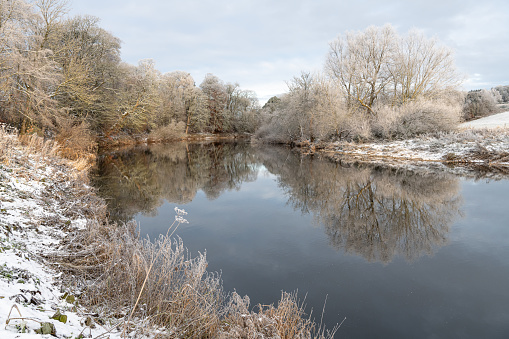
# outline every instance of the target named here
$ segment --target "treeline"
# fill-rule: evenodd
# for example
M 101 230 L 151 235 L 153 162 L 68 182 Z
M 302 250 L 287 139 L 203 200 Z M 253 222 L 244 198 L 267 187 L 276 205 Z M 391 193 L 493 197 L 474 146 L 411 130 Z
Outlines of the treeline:
M 475 118 L 495 112 L 497 103 L 504 95 L 507 99 L 509 86 L 496 88 L 490 91 L 464 93 L 458 90 L 463 78 L 456 69 L 452 51 L 435 39 L 426 38 L 422 33 L 413 30 L 404 35 L 399 35 L 392 26 L 370 27 L 363 31 L 345 33 L 332 42 L 326 59 L 323 72 L 313 74 L 304 72 L 288 82 L 289 93 L 271 98 L 262 109 L 262 124 L 257 133 L 258 138 L 272 142 L 290 143 L 305 140 L 315 141 L 360 140 L 406 138 L 425 133 L 452 130 L 460 121 Z
M 98 139 L 113 143 L 125 136 L 141 136 L 156 140 L 169 140 L 193 133 L 254 133 L 264 141 L 290 143 L 305 140 L 316 141 L 387 139 L 411 137 L 418 134 L 452 129 L 462 120 L 472 119 L 495 112 L 498 102 L 509 100 L 508 86 L 495 88 L 490 91 L 473 91 L 466 94 L 457 90 L 462 78 L 456 70 L 452 50 L 414 30 L 400 36 L 392 26 L 370 27 L 363 31 L 347 33 L 332 41 L 322 73 L 314 74 L 304 72 L 288 82 L 288 93 L 272 98 L 261 109 L 254 92 L 241 89 L 238 83 L 227 83 L 209 73 L 198 87 L 190 73 L 179 71 L 161 74 L 152 60 L 142 60 L 135 66 L 122 62 L 120 55 L 121 41 L 99 26 L 99 20 L 91 16 L 67 17 L 67 0 L 0 0 L 0 121 L 16 126 L 21 133 L 35 133 L 56 139 L 68 156 L 93 151 Z
M 252 132 L 257 128 L 259 107 L 254 92 L 241 89 L 238 83 L 226 83 L 209 73 L 198 87 L 189 73 L 179 71 L 163 74 L 156 69 L 153 60 L 142 60 L 135 66 L 122 62 L 120 55 L 121 41 L 99 26 L 98 18 L 87 16 L 65 17 L 68 10 L 66 0 L 39 0 L 32 2 L 24 0 L 0 0 L 0 120 L 18 127 L 21 133 L 34 132 L 50 137 L 55 137 L 61 143 L 83 148 L 92 148 L 97 136 L 112 139 L 121 134 L 151 133 L 154 138 L 170 138 L 186 133 L 208 132 L 214 133 Z
M 479 118 L 499 112 L 499 105 L 505 103 L 509 103 L 509 86 L 497 86 L 490 90 L 482 89 L 469 91 L 466 95 L 465 100 L 465 104 L 463 109 L 465 121 Z

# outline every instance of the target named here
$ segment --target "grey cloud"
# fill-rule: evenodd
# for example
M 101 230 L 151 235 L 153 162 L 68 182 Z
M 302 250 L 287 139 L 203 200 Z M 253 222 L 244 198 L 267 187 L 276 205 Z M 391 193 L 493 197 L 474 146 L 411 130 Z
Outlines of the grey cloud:
M 245 88 L 255 87 L 262 88 L 264 82 L 276 92 L 276 83 L 280 84 L 280 92 L 285 90 L 285 81 L 299 74 L 295 70 L 296 66 L 309 70 L 321 69 L 329 43 L 339 34 L 351 30 L 364 30 L 367 26 L 391 23 L 401 34 L 414 27 L 423 30 L 427 36 L 436 36 L 442 41 L 455 49 L 458 67 L 472 79 L 465 86 L 474 88 L 479 85 L 492 86 L 509 83 L 509 69 L 506 65 L 509 53 L 509 3 L 503 0 L 473 1 L 445 1 L 441 0 L 419 1 L 335 1 L 331 0 L 281 1 L 253 1 L 199 0 L 175 1 L 139 0 L 123 1 L 74 0 L 71 6 L 73 10 L 71 14 L 84 13 L 95 15 L 102 19 L 102 26 L 123 40 L 123 59 L 130 63 L 137 63 L 138 59 L 153 58 L 161 71 L 185 70 L 192 73 L 198 84 L 209 71 L 226 81 L 238 82 Z

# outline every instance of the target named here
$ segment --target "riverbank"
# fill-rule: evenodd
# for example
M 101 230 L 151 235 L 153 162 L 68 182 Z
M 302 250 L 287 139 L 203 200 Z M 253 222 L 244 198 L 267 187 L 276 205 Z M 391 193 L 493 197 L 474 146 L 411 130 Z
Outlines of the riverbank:
M 361 143 L 340 142 L 317 144 L 302 143 L 299 145 L 305 154 L 319 154 L 335 161 L 345 161 L 377 164 L 381 163 L 391 166 L 436 166 L 459 167 L 464 169 L 475 168 L 485 171 L 503 172 L 509 175 L 509 130 L 508 126 L 509 112 L 499 114 L 460 125 L 458 129 L 450 132 L 438 133 L 423 135 L 412 139 Z
M 0 338 L 31 338 L 55 336 L 59 338 L 119 338 L 123 337 L 144 338 L 216 337 L 220 338 L 267 337 L 294 337 L 317 338 L 331 337 L 307 317 L 295 294 L 283 293 L 277 305 L 261 306 L 257 313 L 249 307 L 249 297 L 223 291 L 220 275 L 206 271 L 207 263 L 205 253 L 193 258 L 189 257 L 182 241 L 171 236 L 180 223 L 184 222 L 185 211 L 176 208 L 176 217 L 173 224 L 169 221 L 168 234 L 153 241 L 139 239 L 134 222 L 124 225 L 109 224 L 104 201 L 96 196 L 88 183 L 88 166 L 85 161 L 69 161 L 58 156 L 59 147 L 34 136 L 21 139 L 3 127 L 0 131 L 0 261 L 0 323 L 5 324 L 0 329 Z
M 98 138 L 98 144 L 101 149 L 105 149 L 125 146 L 142 145 L 150 144 L 167 143 L 185 141 L 191 142 L 196 141 L 216 141 L 239 140 L 243 140 L 250 139 L 252 135 L 244 133 L 231 134 L 227 133 L 223 134 L 203 133 L 198 133 L 194 134 L 190 134 L 170 137 L 156 137 L 145 134 L 136 135 L 120 134 L 114 137 L 104 138 Z
M 67 238 L 71 232 L 86 230 L 87 220 L 104 212 L 102 201 L 94 196 L 86 181 L 88 168 L 83 162 L 77 161 L 72 162 L 58 157 L 58 147 L 50 142 L 44 142 L 38 137 L 27 137 L 20 141 L 16 135 L 0 129 L 0 263 L 0 324 L 0 338 L 34 338 L 39 334 L 52 334 L 62 338 L 77 338 L 81 334 L 87 337 L 97 337 L 104 333 L 109 333 L 110 338 L 120 338 L 119 333 L 115 334 L 110 324 L 93 324 L 85 309 L 81 306 L 75 293 L 76 286 L 63 284 L 62 273 L 57 267 L 55 260 L 50 259 L 59 254 L 63 243 L 72 240 Z

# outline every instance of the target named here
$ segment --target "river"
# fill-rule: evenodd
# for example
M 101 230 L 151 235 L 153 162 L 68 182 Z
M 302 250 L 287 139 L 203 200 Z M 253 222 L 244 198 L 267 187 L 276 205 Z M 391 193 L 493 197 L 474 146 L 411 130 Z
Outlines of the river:
M 165 233 L 174 218 L 174 206 L 187 210 L 189 224 L 182 224 L 176 232 L 192 254 L 206 251 L 209 264 L 208 270 L 221 272 L 225 290 L 249 295 L 252 305 L 276 303 L 283 291 L 297 291 L 319 323 L 324 309 L 323 322 L 330 328 L 343 321 L 336 338 L 508 338 L 509 332 L 509 180 L 474 180 L 440 171 L 418 168 L 408 169 L 335 163 L 310 156 L 303 156 L 289 149 L 264 145 L 253 147 L 247 143 L 222 142 L 218 143 L 180 143 L 128 149 L 105 153 L 100 157 L 93 183 L 99 194 L 107 200 L 111 218 L 117 220 L 135 220 L 139 222 L 141 235 L 153 238 Z

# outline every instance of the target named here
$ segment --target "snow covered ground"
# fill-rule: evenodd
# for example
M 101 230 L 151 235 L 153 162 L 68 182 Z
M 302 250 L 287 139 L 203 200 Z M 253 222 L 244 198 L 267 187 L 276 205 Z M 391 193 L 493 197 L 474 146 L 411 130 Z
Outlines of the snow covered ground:
M 509 167 L 509 111 L 459 125 L 458 131 L 421 136 L 413 139 L 377 142 L 359 144 L 355 143 L 337 142 L 320 151 L 327 156 L 339 159 L 351 159 L 362 162 L 381 163 L 398 166 L 407 165 L 411 163 L 424 165 L 452 163 L 460 165 L 479 165 L 487 167 Z
M 0 126 L 0 333 L 0 339 L 22 338 L 52 338 L 51 333 L 60 338 L 97 337 L 104 333 L 103 338 L 120 338 L 118 331 L 113 327 L 97 324 L 82 308 L 72 293 L 64 288 L 59 280 L 59 275 L 44 258 L 58 252 L 58 244 L 70 230 L 84 227 L 86 222 L 86 211 L 75 205 L 78 200 L 90 195 L 90 189 L 79 178 L 80 172 L 64 161 L 52 156 L 49 149 L 46 155 L 29 152 L 26 147 L 22 147 L 15 136 L 4 132 Z
M 460 125 L 460 129 L 509 129 L 509 112 L 505 112 L 483 118 L 467 122 Z

